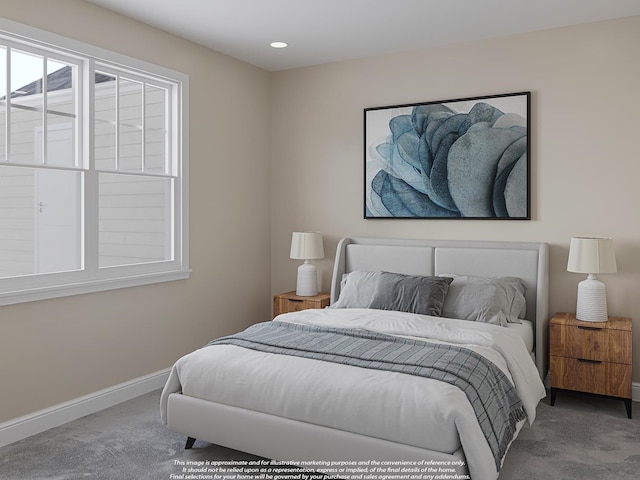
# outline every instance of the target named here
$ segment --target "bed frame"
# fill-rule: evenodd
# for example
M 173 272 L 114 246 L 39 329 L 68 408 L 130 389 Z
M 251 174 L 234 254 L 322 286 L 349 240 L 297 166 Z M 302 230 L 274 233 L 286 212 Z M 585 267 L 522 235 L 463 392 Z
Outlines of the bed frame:
M 344 274 L 355 270 L 370 271 L 387 271 L 415 275 L 432 275 L 451 274 L 496 277 L 512 276 L 521 278 L 527 286 L 525 294 L 527 305 L 526 319 L 534 323 L 535 333 L 535 344 L 534 349 L 537 367 L 542 380 L 546 377 L 548 366 L 548 328 L 549 316 L 548 293 L 548 245 L 544 243 L 522 242 L 418 240 L 366 238 L 344 238 L 338 244 L 331 286 L 331 304 L 336 301 L 340 293 L 340 281 Z
M 299 421 L 207 401 L 175 393 L 169 396 L 167 407 L 167 424 L 170 430 L 188 436 L 186 448 L 191 448 L 196 438 L 270 459 L 303 461 L 320 460 L 334 461 L 379 459 L 405 461 L 434 460 L 465 460 L 462 449 L 452 453 L 442 453 Z M 544 243 L 520 242 L 421 240 L 365 238 L 343 238 L 337 248 L 331 290 L 331 302 L 335 302 L 339 295 L 341 275 L 356 270 L 381 270 L 407 274 L 436 275 L 449 273 L 497 277 L 514 276 L 522 278 L 526 285 L 527 313 L 526 318 L 535 324 L 535 355 L 537 367 L 542 379 L 547 374 L 548 293 L 548 246 Z

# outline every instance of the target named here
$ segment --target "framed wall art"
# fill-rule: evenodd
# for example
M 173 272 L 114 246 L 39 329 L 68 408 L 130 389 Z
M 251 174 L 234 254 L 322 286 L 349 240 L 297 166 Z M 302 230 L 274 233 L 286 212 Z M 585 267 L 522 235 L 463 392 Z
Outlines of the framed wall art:
M 530 145 L 528 140 L 530 125 L 530 91 L 509 94 L 370 108 L 364 110 L 365 171 L 364 176 L 364 218 L 453 219 L 530 219 Z

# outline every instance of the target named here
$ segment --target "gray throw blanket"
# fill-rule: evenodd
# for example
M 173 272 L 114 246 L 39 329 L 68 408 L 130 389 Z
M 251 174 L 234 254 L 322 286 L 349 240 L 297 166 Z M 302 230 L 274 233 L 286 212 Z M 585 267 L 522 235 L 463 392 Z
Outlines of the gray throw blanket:
M 467 396 L 473 408 L 482 431 L 493 454 L 498 471 L 509 444 L 513 437 L 517 423 L 526 418 L 523 405 L 513 385 L 500 369 L 486 358 L 467 348 L 398 337 L 356 329 L 343 329 L 316 327 L 277 321 L 254 324 L 243 332 L 211 341 L 207 346 L 229 344 L 270 353 L 291 355 L 367 368 L 397 372 L 440 380 L 459 387 Z

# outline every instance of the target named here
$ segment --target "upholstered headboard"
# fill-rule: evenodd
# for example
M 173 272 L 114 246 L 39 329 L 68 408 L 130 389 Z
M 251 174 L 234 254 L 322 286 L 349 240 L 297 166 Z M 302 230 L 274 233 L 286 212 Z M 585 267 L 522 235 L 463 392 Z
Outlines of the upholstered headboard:
M 335 302 L 340 294 L 340 285 L 343 274 L 356 270 L 367 271 L 385 271 L 416 275 L 464 274 L 469 275 L 496 277 L 512 276 L 521 278 L 527 286 L 525 295 L 527 302 L 526 319 L 534 322 L 536 364 L 542 378 L 546 377 L 548 360 L 548 326 L 549 316 L 548 293 L 549 272 L 548 265 L 548 247 L 547 243 L 525 242 L 448 240 L 424 240 L 365 238 L 344 238 L 338 243 L 331 287 L 331 303 Z

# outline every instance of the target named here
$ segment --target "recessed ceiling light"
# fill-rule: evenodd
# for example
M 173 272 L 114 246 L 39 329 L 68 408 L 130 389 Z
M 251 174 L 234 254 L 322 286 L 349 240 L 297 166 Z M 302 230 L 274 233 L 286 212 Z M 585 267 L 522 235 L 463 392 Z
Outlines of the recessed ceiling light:
M 270 45 L 271 47 L 276 48 L 284 48 L 288 46 L 288 44 L 284 42 L 272 42 Z

